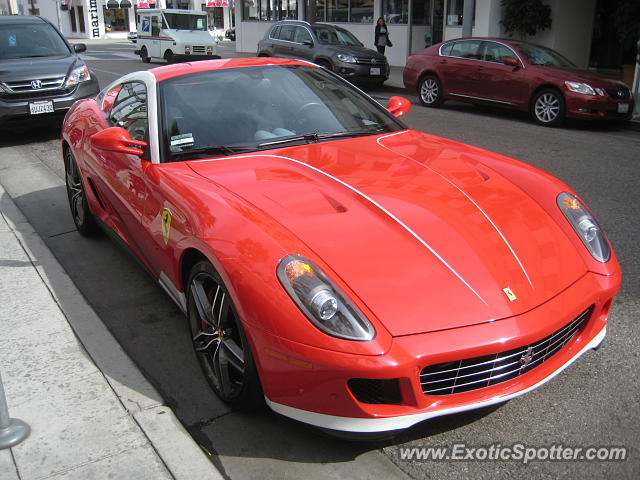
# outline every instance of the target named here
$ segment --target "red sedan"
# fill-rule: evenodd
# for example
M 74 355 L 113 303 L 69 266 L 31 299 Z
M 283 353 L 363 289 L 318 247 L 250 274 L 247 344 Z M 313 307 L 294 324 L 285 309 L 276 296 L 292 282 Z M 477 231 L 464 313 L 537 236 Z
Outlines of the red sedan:
M 419 97 L 424 106 L 439 107 L 445 99 L 487 104 L 530 112 L 534 120 L 541 125 L 557 126 L 566 118 L 589 119 L 629 120 L 632 116 L 633 100 L 629 87 L 622 82 L 588 71 L 579 69 L 563 56 L 549 48 L 521 41 L 486 38 L 462 38 L 434 45 L 409 57 L 403 73 L 404 83 L 407 88 L 418 91 Z
M 271 58 L 218 60 L 167 66 L 127 75 L 109 85 L 96 98 L 77 102 L 65 118 L 61 140 L 69 202 L 76 226 L 82 234 L 91 235 L 98 225 L 116 234 L 141 261 L 188 318 L 193 346 L 207 380 L 222 400 L 247 409 L 265 402 L 276 412 L 313 425 L 341 431 L 370 432 L 404 429 L 426 419 L 503 402 L 542 385 L 604 339 L 610 307 L 620 283 L 620 270 L 610 244 L 587 207 L 569 187 L 548 174 L 516 160 L 409 129 L 397 119 L 411 106 L 404 98 L 392 97 L 387 109 L 327 70 L 302 61 Z

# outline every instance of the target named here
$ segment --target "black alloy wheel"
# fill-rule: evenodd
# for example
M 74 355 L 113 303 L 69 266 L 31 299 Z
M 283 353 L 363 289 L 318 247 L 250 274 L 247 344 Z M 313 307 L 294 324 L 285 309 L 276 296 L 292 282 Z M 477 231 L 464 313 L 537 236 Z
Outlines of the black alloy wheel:
M 207 380 L 217 395 L 224 401 L 239 409 L 246 410 L 255 408 L 263 404 L 263 396 L 250 346 L 232 300 L 220 277 L 209 262 L 201 261 L 193 267 L 188 284 L 188 315 L 193 346 L 199 362 Z
M 77 164 L 76 160 L 70 148 L 66 148 L 64 153 L 65 177 L 67 194 L 72 216 L 78 232 L 84 236 L 91 236 L 95 234 L 97 230 L 97 226 L 88 204 L 82 180 Z

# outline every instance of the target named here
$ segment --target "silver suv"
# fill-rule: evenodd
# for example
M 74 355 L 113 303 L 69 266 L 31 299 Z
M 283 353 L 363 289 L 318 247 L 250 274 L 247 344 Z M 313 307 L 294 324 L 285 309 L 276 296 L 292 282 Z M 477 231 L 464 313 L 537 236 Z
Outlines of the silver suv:
M 389 66 L 385 56 L 371 49 L 367 48 L 350 32 L 344 28 L 333 25 L 300 21 L 285 20 L 276 23 L 266 32 L 264 38 L 258 42 L 258 56 L 268 56 L 287 57 L 308 60 L 326 68 L 353 82 L 363 82 L 381 84 L 389 77 Z

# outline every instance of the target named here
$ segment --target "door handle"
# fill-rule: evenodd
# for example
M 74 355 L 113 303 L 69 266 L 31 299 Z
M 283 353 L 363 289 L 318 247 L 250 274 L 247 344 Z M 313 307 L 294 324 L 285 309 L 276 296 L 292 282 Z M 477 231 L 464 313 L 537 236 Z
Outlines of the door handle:
M 447 62 L 447 60 L 445 59 L 441 59 L 440 62 L 442 64 L 446 64 Z

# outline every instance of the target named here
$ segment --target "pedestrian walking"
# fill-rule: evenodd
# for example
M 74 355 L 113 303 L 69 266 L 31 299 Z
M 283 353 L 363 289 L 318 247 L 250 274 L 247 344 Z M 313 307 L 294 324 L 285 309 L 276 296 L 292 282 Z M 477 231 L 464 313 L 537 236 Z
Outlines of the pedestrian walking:
M 383 17 L 380 17 L 377 21 L 375 29 L 375 45 L 378 52 L 384 55 L 386 46 L 393 46 L 389 38 L 389 34 L 387 26 L 385 21 Z

